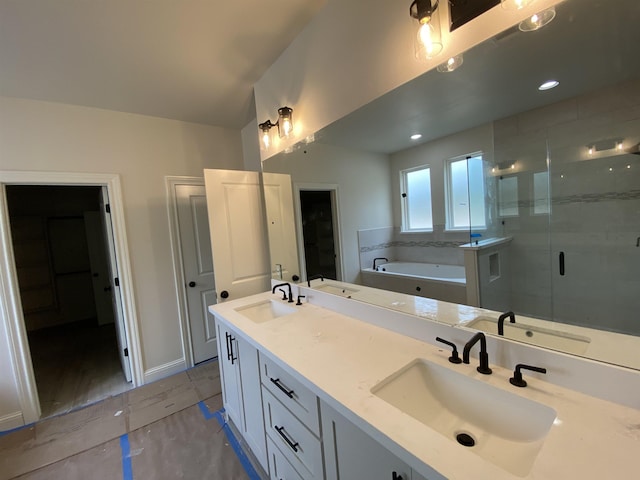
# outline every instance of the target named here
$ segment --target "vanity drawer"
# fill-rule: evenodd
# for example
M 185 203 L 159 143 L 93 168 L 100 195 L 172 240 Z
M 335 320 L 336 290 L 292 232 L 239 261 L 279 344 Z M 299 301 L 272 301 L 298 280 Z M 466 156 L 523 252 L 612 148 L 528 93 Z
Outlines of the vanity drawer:
M 308 429 L 270 393 L 267 389 L 263 386 L 263 401 L 266 431 L 268 436 L 292 465 L 298 465 L 302 468 L 298 470 L 304 479 L 324 479 L 324 474 L 321 441 Z
M 305 480 L 296 470 L 268 436 L 267 438 L 267 444 L 269 467 L 271 474 L 271 480 Z
M 267 357 L 261 354 L 260 356 L 261 368 L 261 382 L 276 398 L 311 430 L 315 435 L 319 437 L 319 413 L 318 400 L 315 394 L 305 387 Z

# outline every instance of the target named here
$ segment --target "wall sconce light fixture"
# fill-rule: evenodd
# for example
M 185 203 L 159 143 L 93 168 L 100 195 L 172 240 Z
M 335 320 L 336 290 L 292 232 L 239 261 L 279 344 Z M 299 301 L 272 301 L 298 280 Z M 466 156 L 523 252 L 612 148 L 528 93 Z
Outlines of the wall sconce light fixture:
M 271 128 L 275 127 L 277 125 L 272 124 L 270 120 L 267 121 L 258 125 L 261 132 L 261 136 L 262 146 L 265 150 L 270 147 L 271 141 L 270 132 Z
M 441 31 L 439 15 L 437 12 L 439 0 L 414 0 L 410 6 L 410 16 L 418 21 L 419 25 L 414 42 L 415 54 L 417 59 L 430 59 L 437 55 L 441 52 L 443 47 L 441 37 Z
M 281 138 L 289 136 L 293 129 L 293 124 L 292 115 L 293 109 L 286 106 L 278 109 L 278 119 L 275 124 L 268 120 L 258 125 L 259 129 L 261 132 L 262 147 L 266 150 L 270 147 L 271 141 L 271 129 L 274 127 L 278 127 L 279 138 Z
M 446 62 L 437 66 L 437 72 L 447 73 L 452 72 L 458 68 L 463 64 L 463 53 L 450 58 Z
M 556 14 L 555 8 L 552 7 L 537 13 L 536 13 L 521 22 L 518 27 L 520 31 L 524 32 L 528 32 L 537 30 L 545 26 L 551 22 L 555 18 Z

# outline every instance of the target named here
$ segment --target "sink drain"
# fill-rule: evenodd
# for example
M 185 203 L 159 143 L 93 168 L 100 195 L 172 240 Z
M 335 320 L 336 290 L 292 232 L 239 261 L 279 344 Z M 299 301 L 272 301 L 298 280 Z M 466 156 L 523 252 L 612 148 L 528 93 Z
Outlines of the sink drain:
M 456 440 L 462 445 L 466 447 L 473 447 L 475 444 L 475 439 L 470 435 L 466 433 L 460 433 L 456 435 Z

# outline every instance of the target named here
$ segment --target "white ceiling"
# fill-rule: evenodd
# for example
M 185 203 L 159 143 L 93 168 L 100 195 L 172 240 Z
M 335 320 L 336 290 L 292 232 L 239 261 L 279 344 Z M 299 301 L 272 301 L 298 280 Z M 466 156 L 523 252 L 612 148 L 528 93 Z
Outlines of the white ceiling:
M 110 0 L 0 0 L 0 95 L 87 106 L 240 129 L 254 117 L 253 85 L 327 0 Z

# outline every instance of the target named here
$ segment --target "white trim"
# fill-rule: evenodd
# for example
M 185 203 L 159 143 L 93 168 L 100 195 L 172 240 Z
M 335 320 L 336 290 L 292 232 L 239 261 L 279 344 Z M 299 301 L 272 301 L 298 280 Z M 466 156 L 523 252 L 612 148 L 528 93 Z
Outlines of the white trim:
M 17 411 L 9 414 L 4 415 L 0 417 L 0 432 L 11 430 L 25 425 L 21 411 Z
M 171 375 L 185 371 L 187 368 L 185 359 L 181 358 L 152 368 L 144 372 L 144 383 L 150 383 L 167 377 Z
M 332 200 L 332 212 L 334 223 L 334 244 L 336 256 L 337 280 L 342 281 L 344 269 L 342 246 L 341 224 L 339 202 L 339 188 L 338 184 L 307 183 L 294 183 L 294 204 L 295 208 L 297 239 L 301 276 L 302 280 L 307 278 L 306 267 L 302 221 L 302 217 L 300 199 L 300 191 L 330 191 Z
M 125 327 L 129 345 L 129 357 L 131 364 L 133 387 L 141 385 L 144 380 L 142 355 L 133 287 L 133 280 L 127 241 L 122 194 L 119 175 L 115 174 L 52 172 L 0 171 L 0 284 L 0 303 L 5 304 L 5 308 L 0 310 L 1 320 L 5 323 L 9 341 L 11 362 L 16 381 L 16 388 L 24 422 L 29 423 L 38 420 L 41 414 L 22 310 L 11 238 L 5 185 L 15 184 L 22 185 L 106 186 L 109 194 L 115 248 L 118 261 Z
M 194 361 L 193 348 L 187 304 L 187 294 L 185 286 L 186 282 L 184 272 L 184 262 L 182 254 L 182 246 L 179 231 L 177 198 L 176 191 L 176 186 L 181 185 L 187 185 L 204 186 L 204 177 L 175 176 L 165 176 L 165 187 L 167 199 L 167 207 L 170 235 L 170 241 L 175 283 L 176 295 L 178 302 L 178 317 L 183 350 L 184 362 L 187 368 L 194 367 Z

